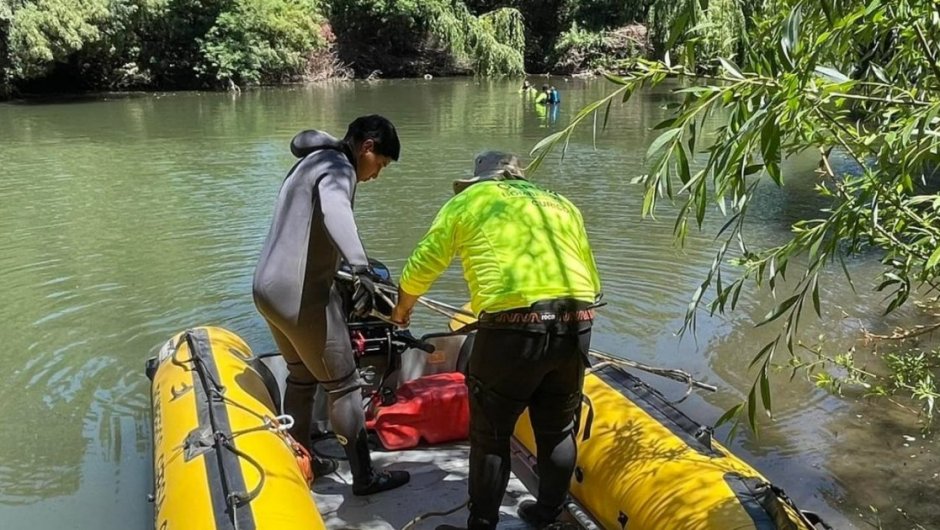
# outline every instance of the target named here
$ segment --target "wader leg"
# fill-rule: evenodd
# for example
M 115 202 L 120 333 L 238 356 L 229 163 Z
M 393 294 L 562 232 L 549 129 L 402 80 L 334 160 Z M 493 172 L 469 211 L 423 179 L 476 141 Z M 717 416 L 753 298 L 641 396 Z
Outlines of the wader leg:
M 366 436 L 360 378 L 342 308 L 342 300 L 334 285 L 330 292 L 330 300 L 326 305 L 314 303 L 303 304 L 296 318 L 287 319 L 278 327 L 270 326 L 290 370 L 283 410 L 295 417 L 295 426 L 291 433 L 297 432 L 297 440 L 309 447 L 313 418 L 313 401 L 318 382 L 327 393 L 330 422 L 337 439 L 343 445 L 350 462 L 354 479 L 353 494 L 365 495 L 401 486 L 409 481 L 408 473 L 401 471 L 376 473 L 373 469 Z
M 539 476 L 539 488 L 536 505 L 531 513 L 543 521 L 551 522 L 560 514 L 577 460 L 577 447 L 574 439 L 575 419 L 581 403 L 585 364 L 583 360 L 589 348 L 591 332 L 587 330 L 577 335 L 550 336 L 547 352 L 549 357 L 557 360 L 556 368 L 546 374 L 529 404 L 530 416 L 536 441 Z
M 477 380 L 471 377 L 469 381 L 470 407 L 470 429 L 469 492 L 471 501 L 468 525 L 469 529 L 496 529 L 499 517 L 499 508 L 509 480 L 511 467 L 510 452 L 510 440 L 516 421 L 525 407 L 525 403 L 505 398 L 487 389 Z
M 510 330 L 479 329 L 470 358 L 468 383 L 470 407 L 470 442 L 469 477 L 470 511 L 468 527 L 472 529 L 495 529 L 499 519 L 499 509 L 510 477 L 510 440 L 517 420 L 543 375 L 542 363 L 529 360 L 535 351 L 544 347 L 545 335 Z
M 282 406 L 281 410 L 293 418 L 294 424 L 288 433 L 311 454 L 313 471 L 315 477 L 325 476 L 335 471 L 338 465 L 335 460 L 319 456 L 313 449 L 312 445 L 313 423 L 313 414 L 315 402 L 315 396 L 322 393 L 322 389 L 310 371 L 304 364 L 289 338 L 276 326 L 272 322 L 268 321 L 275 342 L 287 365 L 288 373 Z

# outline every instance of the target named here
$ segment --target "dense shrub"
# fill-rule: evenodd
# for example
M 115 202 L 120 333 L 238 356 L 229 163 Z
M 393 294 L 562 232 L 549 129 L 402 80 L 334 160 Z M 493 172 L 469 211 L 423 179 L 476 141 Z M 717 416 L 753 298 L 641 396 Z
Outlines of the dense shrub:
M 203 74 L 221 81 L 231 80 L 237 83 L 274 83 L 297 79 L 304 73 L 308 53 L 326 44 L 320 36 L 319 27 L 323 21 L 316 11 L 316 4 L 309 0 L 237 0 L 233 8 L 220 14 L 214 25 L 203 38 L 197 39 L 205 59 L 198 71 Z

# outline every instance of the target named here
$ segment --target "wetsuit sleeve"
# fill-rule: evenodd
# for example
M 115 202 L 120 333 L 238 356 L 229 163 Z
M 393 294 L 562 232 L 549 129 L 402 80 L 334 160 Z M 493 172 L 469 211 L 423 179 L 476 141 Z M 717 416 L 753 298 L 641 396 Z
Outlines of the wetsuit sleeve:
M 400 288 L 409 294 L 420 296 L 427 292 L 432 284 L 450 264 L 456 252 L 458 245 L 458 225 L 461 215 L 460 194 L 445 204 L 438 213 L 427 233 L 417 245 L 403 269 L 400 281 Z
M 368 259 L 358 234 L 358 230 L 354 217 L 352 207 L 352 199 L 355 183 L 355 172 L 330 170 L 319 179 L 317 186 L 326 231 L 340 253 L 351 266 L 368 266 Z

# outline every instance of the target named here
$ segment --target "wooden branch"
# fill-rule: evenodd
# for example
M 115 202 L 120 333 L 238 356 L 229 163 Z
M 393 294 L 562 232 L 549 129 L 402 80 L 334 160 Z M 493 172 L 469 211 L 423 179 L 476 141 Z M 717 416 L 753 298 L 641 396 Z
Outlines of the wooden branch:
M 896 329 L 891 335 L 884 335 L 876 334 L 864 331 L 866 338 L 872 339 L 901 341 L 905 340 L 932 332 L 940 328 L 940 321 L 929 325 L 919 325 L 907 330 Z M 940 317 L 940 315 L 935 315 L 933 316 Z

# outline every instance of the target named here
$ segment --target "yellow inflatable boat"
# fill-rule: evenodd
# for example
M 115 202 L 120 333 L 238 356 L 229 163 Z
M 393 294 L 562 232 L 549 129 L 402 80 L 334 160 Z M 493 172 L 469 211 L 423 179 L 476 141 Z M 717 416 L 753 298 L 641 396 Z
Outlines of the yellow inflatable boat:
M 280 393 L 266 368 L 239 337 L 221 328 L 204 327 L 189 330 L 167 341 L 157 358 L 147 364 L 152 382 L 155 528 L 159 530 L 312 529 L 352 526 L 324 524 L 285 432 L 290 420 L 277 414 Z M 578 440 L 578 464 L 572 481 L 566 519 L 582 528 L 624 530 L 810 530 L 815 528 L 809 518 L 763 476 L 712 439 L 711 430 L 689 419 L 648 385 L 615 364 L 599 363 L 586 377 Z M 385 375 L 366 379 L 370 390 L 386 395 L 404 382 L 429 374 L 456 370 L 467 361 L 466 335 L 447 333 L 425 335 L 420 341 L 396 340 L 396 332 L 377 320 L 350 324 L 363 346 L 360 362 L 372 365 L 368 373 Z M 533 436 L 525 414 L 517 425 L 513 447 L 513 473 L 532 492 L 537 486 Z M 408 499 L 397 499 L 400 509 L 417 509 Z M 379 503 L 362 505 L 355 510 L 381 510 Z M 407 487 L 380 496 L 409 495 Z
M 159 356 L 148 363 L 147 371 L 151 381 L 154 464 L 154 527 L 158 530 L 254 530 L 258 529 L 315 530 L 326 528 L 318 512 L 286 431 L 289 422 L 277 416 L 274 400 L 265 381 L 265 368 L 254 359 L 249 348 L 239 337 L 221 328 L 204 327 L 189 330 L 169 340 L 160 351 Z
M 813 526 L 782 493 L 755 470 L 712 439 L 710 430 L 692 421 L 646 384 L 617 366 L 602 365 L 585 378 L 584 397 L 578 437 L 578 460 L 570 491 L 576 505 L 596 526 L 607 529 L 760 530 L 811 530 Z M 515 440 L 524 450 L 520 460 L 529 462 L 534 472 L 535 443 L 528 419 L 524 414 L 516 426 Z

